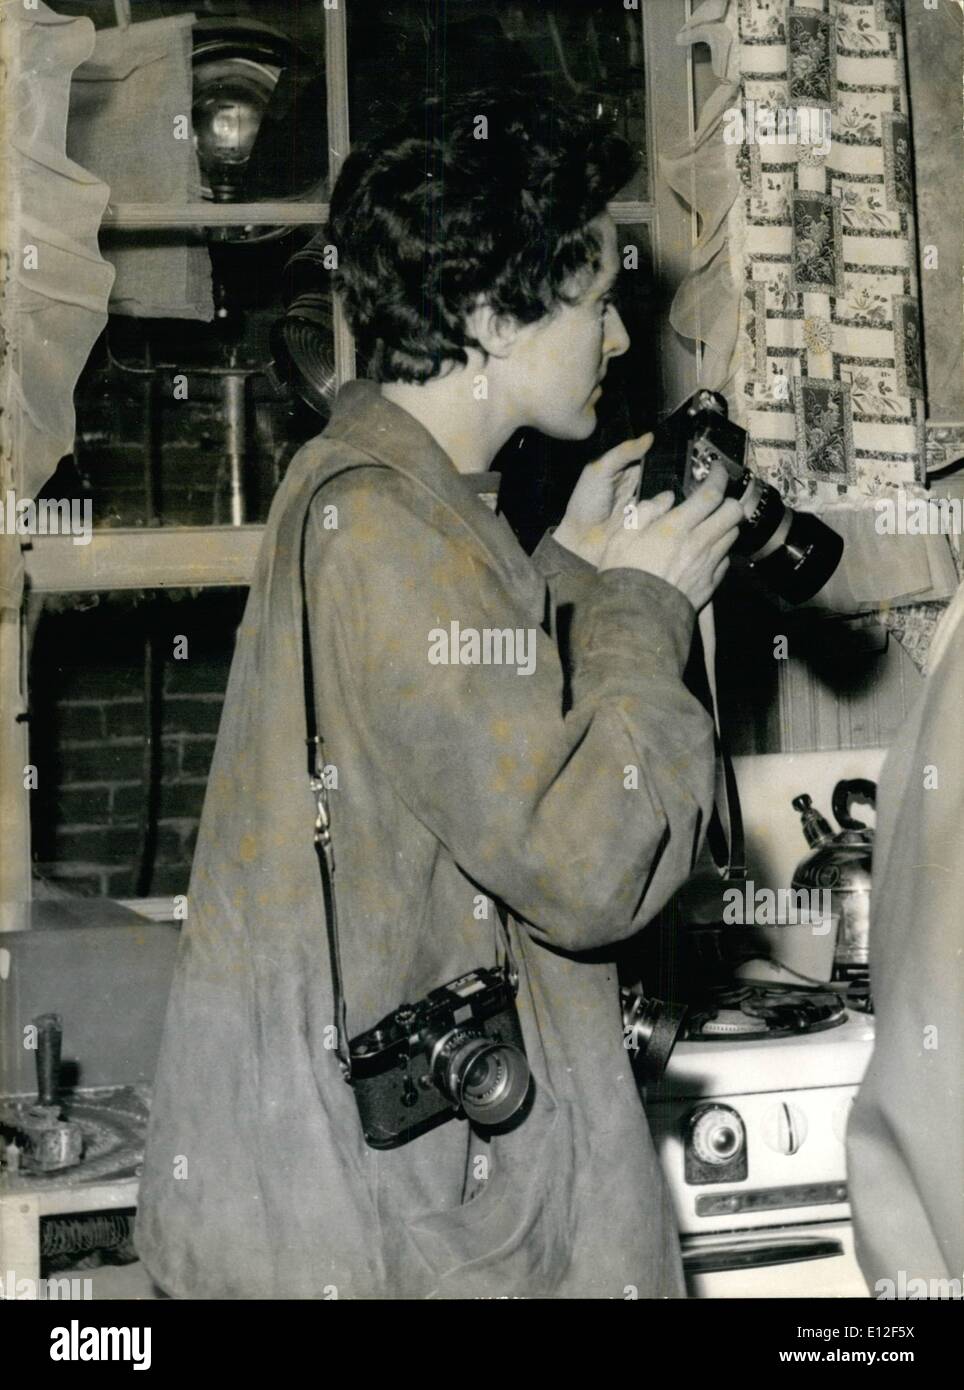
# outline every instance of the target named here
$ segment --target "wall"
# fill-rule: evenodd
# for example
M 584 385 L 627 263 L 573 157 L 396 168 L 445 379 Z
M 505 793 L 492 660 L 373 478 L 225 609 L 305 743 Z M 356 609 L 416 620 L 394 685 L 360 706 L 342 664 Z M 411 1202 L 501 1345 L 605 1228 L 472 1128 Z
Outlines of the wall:
M 194 599 L 160 594 L 134 606 L 127 595 L 100 595 L 97 607 L 46 613 L 37 630 L 32 671 L 31 738 L 39 785 L 32 798 L 34 865 L 36 874 L 74 893 L 120 897 L 175 894 L 186 891 L 191 860 L 244 591 L 213 591 Z M 145 693 L 150 687 L 157 712 L 160 781 L 153 791 L 148 772 Z M 144 819 L 148 793 L 157 811 L 150 856 L 154 870 L 138 884 L 138 868 L 144 853 Z M 145 683 L 145 642 L 150 641 L 154 665 L 152 682 Z M 187 659 L 174 660 L 175 637 L 187 636 Z
M 30 800 L 34 875 L 71 892 L 91 896 L 163 896 L 184 893 L 245 590 L 218 591 L 152 591 L 45 598 L 41 611 L 29 610 L 34 631 L 29 672 L 31 757 L 39 783 Z M 220 256 L 220 267 L 240 298 L 257 299 L 246 312 L 208 325 L 112 318 L 83 375 L 77 392 L 78 434 L 73 456 L 62 461 L 44 494 L 91 501 L 94 527 L 227 524 L 231 514 L 225 414 L 219 378 L 203 375 L 228 349 L 238 365 L 251 369 L 245 423 L 248 444 L 244 473 L 248 521 L 264 521 L 273 494 L 297 446 L 321 427 L 316 415 L 278 390 L 258 367 L 270 360 L 267 333 L 277 314 L 281 267 L 293 247 L 285 241 L 258 255 L 264 282 L 244 287 L 245 258 Z M 160 757 L 154 783 L 150 780 L 145 699 L 149 687 Z M 153 381 L 118 369 L 117 362 L 136 367 L 148 361 L 181 365 L 159 370 Z M 176 636 L 187 636 L 187 659 L 174 659 Z M 187 379 L 187 399 L 175 395 L 175 371 Z M 148 646 L 154 674 L 144 669 Z

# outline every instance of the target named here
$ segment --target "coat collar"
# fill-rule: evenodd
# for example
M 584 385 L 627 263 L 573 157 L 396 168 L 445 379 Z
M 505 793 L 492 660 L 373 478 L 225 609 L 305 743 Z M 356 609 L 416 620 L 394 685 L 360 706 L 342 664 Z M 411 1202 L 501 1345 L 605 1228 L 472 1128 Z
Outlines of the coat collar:
M 545 583 L 514 536 L 504 516 L 493 514 L 479 496 L 479 492 L 490 490 L 492 474 L 461 474 L 431 434 L 403 408 L 384 398 L 375 382 L 357 379 L 340 387 L 324 437 L 329 440 L 340 440 L 401 473 L 427 489 L 442 503 L 453 511 L 494 558 L 500 571 L 541 619 L 545 597 Z

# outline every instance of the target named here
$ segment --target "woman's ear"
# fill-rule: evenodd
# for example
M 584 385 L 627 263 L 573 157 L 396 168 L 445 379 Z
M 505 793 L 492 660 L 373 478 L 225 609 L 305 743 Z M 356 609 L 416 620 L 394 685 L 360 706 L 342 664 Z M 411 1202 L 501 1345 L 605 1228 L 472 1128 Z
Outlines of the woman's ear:
M 509 355 L 523 328 L 511 315 L 497 313 L 486 301 L 479 301 L 466 318 L 466 329 L 468 336 L 476 342 L 486 355 L 497 358 L 504 358 Z

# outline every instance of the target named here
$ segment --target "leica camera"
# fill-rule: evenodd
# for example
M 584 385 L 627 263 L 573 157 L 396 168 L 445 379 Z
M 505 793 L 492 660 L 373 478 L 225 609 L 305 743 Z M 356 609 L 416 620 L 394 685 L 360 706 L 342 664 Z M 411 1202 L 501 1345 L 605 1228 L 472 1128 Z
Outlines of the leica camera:
M 452 1118 L 465 1118 L 478 1127 L 495 1131 L 515 1127 L 526 1115 L 531 1079 L 511 983 L 502 969 L 479 969 L 435 989 L 417 1004 L 404 1004 L 350 1043 L 351 1079 L 366 1142 L 375 1149 L 398 1148 Z
M 814 515 L 787 508 L 777 490 L 756 477 L 744 463 L 748 435 L 728 418 L 726 400 L 717 393 L 703 388 L 654 430 L 654 441 L 646 457 L 642 480 L 646 497 L 670 489 L 680 502 L 706 480 L 715 462 L 723 465 L 729 477 L 725 496 L 739 500 L 745 515 L 733 553 L 742 557 L 768 588 L 786 602 L 794 605 L 812 598 L 827 582 L 836 569 L 843 551 L 843 539 Z

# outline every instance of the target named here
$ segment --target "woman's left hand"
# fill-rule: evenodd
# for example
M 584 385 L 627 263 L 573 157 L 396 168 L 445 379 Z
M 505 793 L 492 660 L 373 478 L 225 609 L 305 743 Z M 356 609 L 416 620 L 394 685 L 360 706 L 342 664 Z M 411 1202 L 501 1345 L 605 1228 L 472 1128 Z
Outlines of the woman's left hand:
M 611 526 L 622 524 L 625 507 L 634 501 L 637 495 L 642 472 L 641 461 L 653 442 L 653 434 L 647 433 L 636 439 L 624 441 L 584 468 L 573 491 L 566 512 L 554 535 L 556 541 L 598 569 Z

